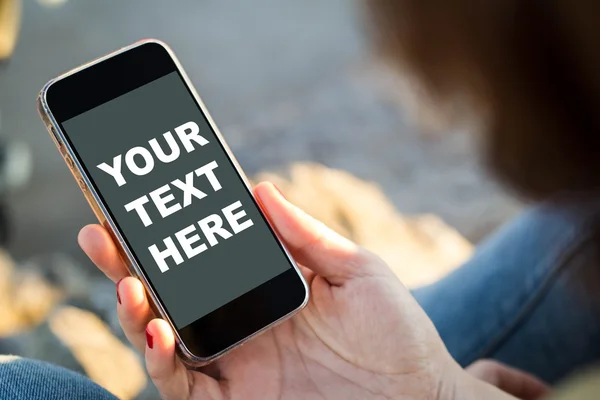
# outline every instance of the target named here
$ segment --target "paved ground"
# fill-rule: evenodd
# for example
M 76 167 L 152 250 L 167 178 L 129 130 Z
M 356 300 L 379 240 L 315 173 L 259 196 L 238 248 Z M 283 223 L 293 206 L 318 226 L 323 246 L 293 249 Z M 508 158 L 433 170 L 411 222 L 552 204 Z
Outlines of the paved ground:
M 158 37 L 170 43 L 181 59 L 216 120 L 227 134 L 227 126 L 243 126 L 246 121 L 252 121 L 282 102 L 293 103 L 295 96 L 304 96 L 363 58 L 364 48 L 356 14 L 356 2 L 351 0 L 255 0 L 251 1 L 185 0 L 170 2 L 158 0 L 72 0 L 59 7 L 49 8 L 38 2 L 31 0 L 25 2 L 22 32 L 15 56 L 7 66 L 0 71 L 0 113 L 2 118 L 1 135 L 25 141 L 31 146 L 35 161 L 34 179 L 31 187 L 14 197 L 13 206 L 16 217 L 16 237 L 11 250 L 20 259 L 34 253 L 65 250 L 84 260 L 74 242 L 79 227 L 94 220 L 93 216 L 36 115 L 34 106 L 37 92 L 48 79 L 76 65 L 144 37 Z

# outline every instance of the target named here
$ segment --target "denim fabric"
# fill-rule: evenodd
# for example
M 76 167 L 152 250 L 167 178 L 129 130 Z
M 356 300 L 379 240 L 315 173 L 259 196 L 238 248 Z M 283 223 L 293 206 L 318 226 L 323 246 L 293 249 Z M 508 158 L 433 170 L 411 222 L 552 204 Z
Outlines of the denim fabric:
M 596 267 L 597 261 L 590 257 L 595 245 L 590 226 L 600 213 L 600 199 L 587 199 L 577 202 L 543 205 L 529 210 L 501 230 L 480 246 L 471 260 L 447 277 L 429 286 L 417 289 L 413 292 L 417 300 L 432 319 L 451 354 L 463 367 L 481 358 L 493 358 L 532 373 L 552 384 L 585 365 L 600 359 L 600 306 L 584 287 L 584 268 Z
M 18 358 L 11 356 L 0 356 L 0 400 L 75 400 L 116 400 L 114 396 L 87 378 L 66 369 L 42 362 Z

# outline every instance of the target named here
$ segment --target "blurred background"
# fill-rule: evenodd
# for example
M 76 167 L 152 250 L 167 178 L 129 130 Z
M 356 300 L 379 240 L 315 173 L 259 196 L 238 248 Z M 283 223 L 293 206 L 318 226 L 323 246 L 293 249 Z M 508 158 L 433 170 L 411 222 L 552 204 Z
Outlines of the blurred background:
M 50 79 L 78 65 L 145 37 L 160 38 L 172 46 L 245 171 L 253 178 L 275 180 L 289 198 L 352 239 L 378 252 L 408 285 L 416 286 L 432 282 L 467 258 L 477 242 L 522 207 L 502 193 L 479 168 L 472 154 L 474 144 L 466 132 L 434 132 L 422 129 L 420 107 L 403 108 L 398 100 L 401 89 L 396 80 L 378 63 L 368 42 L 358 0 L 229 0 L 179 0 L 175 2 L 152 0 L 0 0 L 0 223 L 4 253 L 0 276 L 0 351 L 45 359 L 85 373 L 123 398 L 156 398 L 136 355 L 125 344 L 114 314 L 114 285 L 99 274 L 76 245 L 76 234 L 83 225 L 96 221 L 35 111 L 37 91 Z M 94 350 L 85 356 L 82 347 Z

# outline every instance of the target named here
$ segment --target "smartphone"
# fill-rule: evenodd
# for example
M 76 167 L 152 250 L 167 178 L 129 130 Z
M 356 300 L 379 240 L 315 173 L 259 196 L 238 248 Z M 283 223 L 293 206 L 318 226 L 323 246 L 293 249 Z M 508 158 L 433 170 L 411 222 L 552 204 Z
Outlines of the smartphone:
M 43 122 L 100 222 L 110 233 L 132 275 L 138 277 L 144 285 L 155 313 L 169 322 L 176 336 L 178 357 L 190 368 L 204 365 L 301 310 L 308 301 L 309 291 L 301 272 L 273 229 L 253 194 L 246 178 L 171 49 L 163 41 L 144 40 L 75 69 L 47 83 L 39 94 L 37 107 Z

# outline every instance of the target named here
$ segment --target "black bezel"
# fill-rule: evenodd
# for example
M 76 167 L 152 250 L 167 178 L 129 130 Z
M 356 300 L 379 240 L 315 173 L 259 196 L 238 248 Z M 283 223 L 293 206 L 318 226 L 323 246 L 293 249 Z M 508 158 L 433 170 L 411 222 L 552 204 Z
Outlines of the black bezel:
M 62 126 L 63 122 L 157 79 L 172 72 L 178 72 L 181 78 L 185 82 L 176 64 L 169 53 L 161 44 L 154 42 L 146 42 L 81 70 L 73 74 L 52 83 L 48 88 L 46 94 L 46 102 L 48 107 L 93 187 L 137 263 L 144 270 L 102 196 Z M 298 309 L 303 303 L 306 297 L 306 289 L 298 273 L 290 262 L 290 268 L 278 276 L 237 298 L 178 331 L 183 343 L 192 354 L 203 359 L 209 359 L 258 331 Z M 210 125 L 201 107 L 197 104 L 208 124 Z M 152 286 L 153 291 L 160 300 L 160 296 Z M 188 86 L 189 94 L 194 97 Z M 234 163 L 230 160 L 232 167 L 235 168 Z M 255 206 L 260 208 L 254 199 Z M 281 251 L 285 251 L 280 243 Z M 265 216 L 260 213 L 267 223 Z

